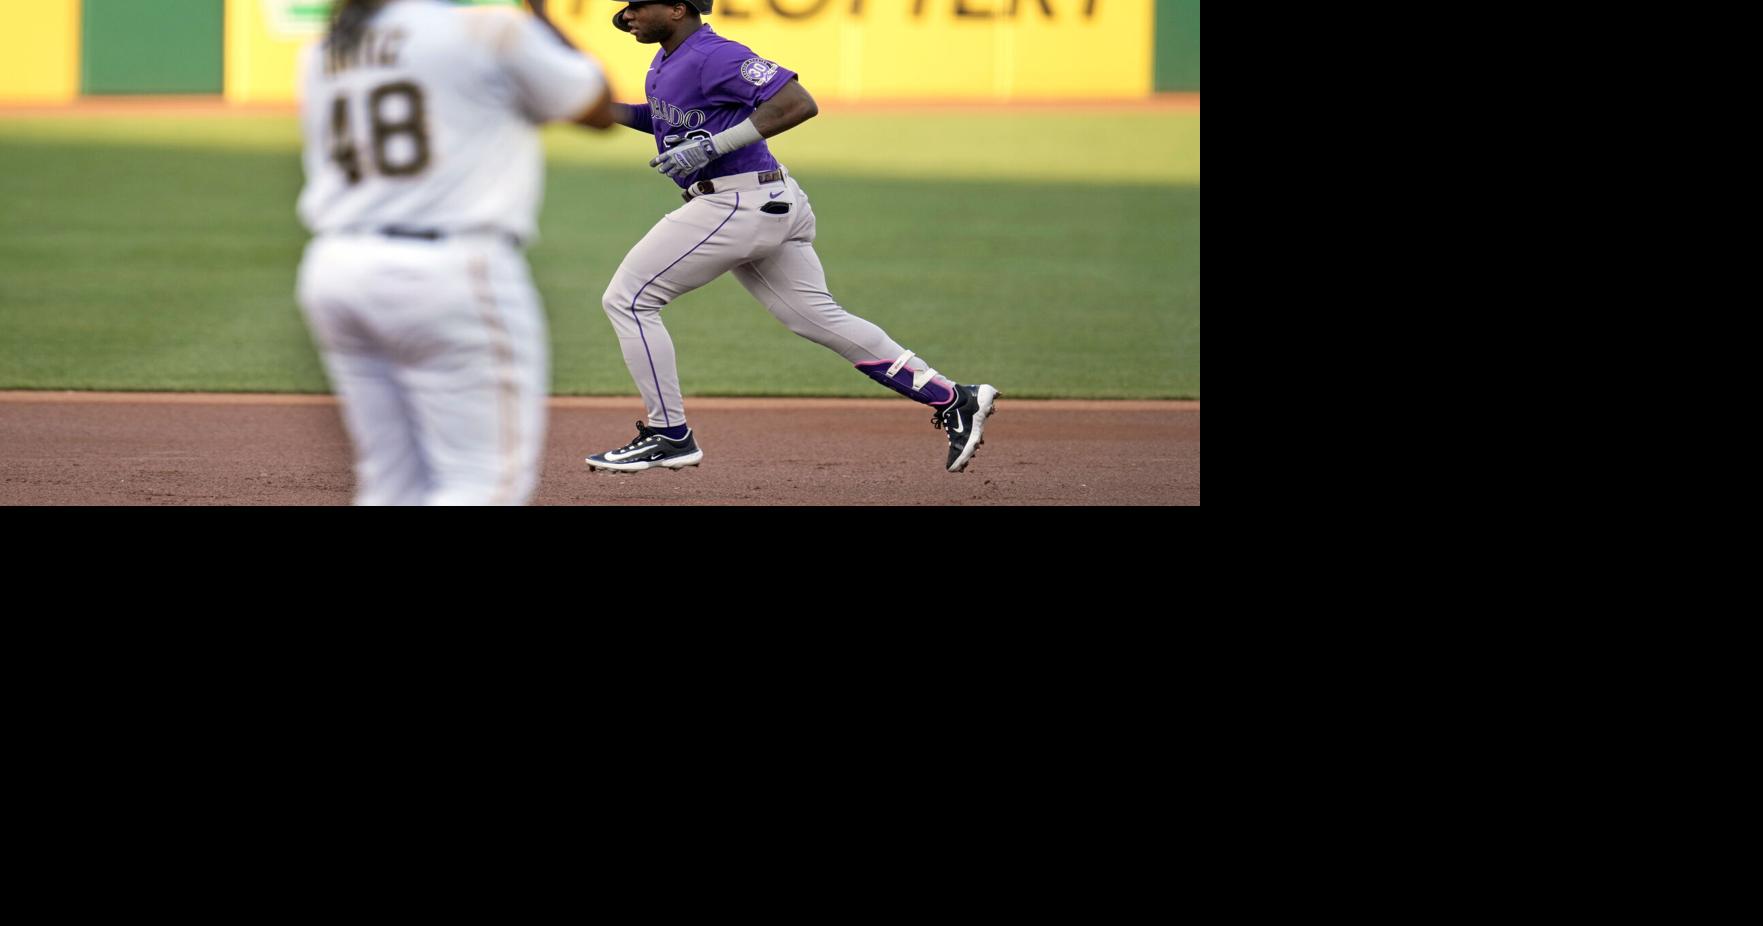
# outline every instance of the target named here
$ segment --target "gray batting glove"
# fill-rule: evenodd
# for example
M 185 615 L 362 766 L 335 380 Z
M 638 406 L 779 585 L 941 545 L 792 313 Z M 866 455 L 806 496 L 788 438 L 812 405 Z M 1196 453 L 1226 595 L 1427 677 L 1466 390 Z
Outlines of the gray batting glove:
M 650 162 L 650 166 L 656 168 L 660 174 L 672 177 L 681 178 L 691 175 L 719 156 L 714 143 L 709 137 L 688 140 L 684 143 L 660 154 Z

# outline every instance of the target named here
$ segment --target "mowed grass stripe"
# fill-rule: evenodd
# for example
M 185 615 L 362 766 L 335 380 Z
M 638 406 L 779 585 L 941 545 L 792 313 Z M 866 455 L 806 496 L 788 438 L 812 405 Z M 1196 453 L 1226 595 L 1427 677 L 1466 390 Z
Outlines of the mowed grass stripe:
M 292 211 L 302 176 L 295 151 L 28 141 L 0 133 L 0 388 L 323 392 L 327 388 L 293 300 L 295 269 L 306 238 Z M 831 170 L 799 175 L 819 215 L 820 250 L 834 295 L 953 377 L 991 380 L 1018 397 L 1197 398 L 1199 394 L 1199 190 L 1185 185 L 971 181 L 861 176 Z M 619 396 L 633 392 L 598 299 L 622 255 L 677 199 L 642 165 L 599 165 L 564 160 L 551 168 L 542 242 L 529 255 L 552 321 L 556 393 Z M 727 277 L 667 308 L 688 394 L 874 396 L 877 388 L 831 352 L 789 334 Z
M 1180 111 L 1072 112 L 829 112 L 768 142 L 779 158 L 802 178 L 823 172 L 932 179 L 1033 180 L 1104 184 L 1198 185 L 1200 176 L 1200 114 Z M 194 118 L 129 116 L 100 119 L 0 119 L 0 141 L 166 146 L 211 150 L 283 152 L 300 148 L 298 121 L 289 116 L 243 115 L 225 118 Z M 551 162 L 624 167 L 644 165 L 654 154 L 651 139 L 622 127 L 602 134 L 556 125 L 545 132 Z

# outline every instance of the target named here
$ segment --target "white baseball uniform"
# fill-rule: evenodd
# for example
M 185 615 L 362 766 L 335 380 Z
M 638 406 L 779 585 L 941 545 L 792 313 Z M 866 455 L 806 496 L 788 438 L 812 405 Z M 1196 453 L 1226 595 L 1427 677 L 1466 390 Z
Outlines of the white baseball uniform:
M 533 17 L 512 9 L 456 7 L 442 0 L 393 0 L 373 16 L 359 45 L 347 56 L 334 55 L 321 42 L 306 56 L 301 109 L 306 182 L 297 211 L 314 235 L 300 268 L 298 298 L 339 399 L 355 452 L 356 504 L 522 504 L 537 487 L 549 383 L 549 347 L 544 313 L 520 247 L 534 239 L 544 178 L 539 124 L 582 116 L 602 95 L 606 82 L 597 63 L 562 43 Z

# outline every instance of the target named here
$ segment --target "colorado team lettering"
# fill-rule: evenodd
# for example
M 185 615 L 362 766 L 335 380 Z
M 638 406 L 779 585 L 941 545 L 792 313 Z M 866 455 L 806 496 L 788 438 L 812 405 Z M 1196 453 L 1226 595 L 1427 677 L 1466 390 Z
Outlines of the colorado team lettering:
M 650 97 L 651 114 L 653 119 L 675 127 L 695 129 L 702 125 L 706 117 L 702 110 L 694 110 L 686 111 L 657 97 Z

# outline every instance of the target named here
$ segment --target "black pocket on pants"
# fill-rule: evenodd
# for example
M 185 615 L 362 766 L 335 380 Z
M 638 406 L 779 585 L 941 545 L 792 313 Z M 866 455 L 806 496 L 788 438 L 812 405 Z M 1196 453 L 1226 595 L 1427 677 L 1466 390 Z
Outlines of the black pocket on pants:
M 788 213 L 791 204 L 784 202 L 769 202 L 761 207 L 761 211 L 769 214 L 780 215 Z

